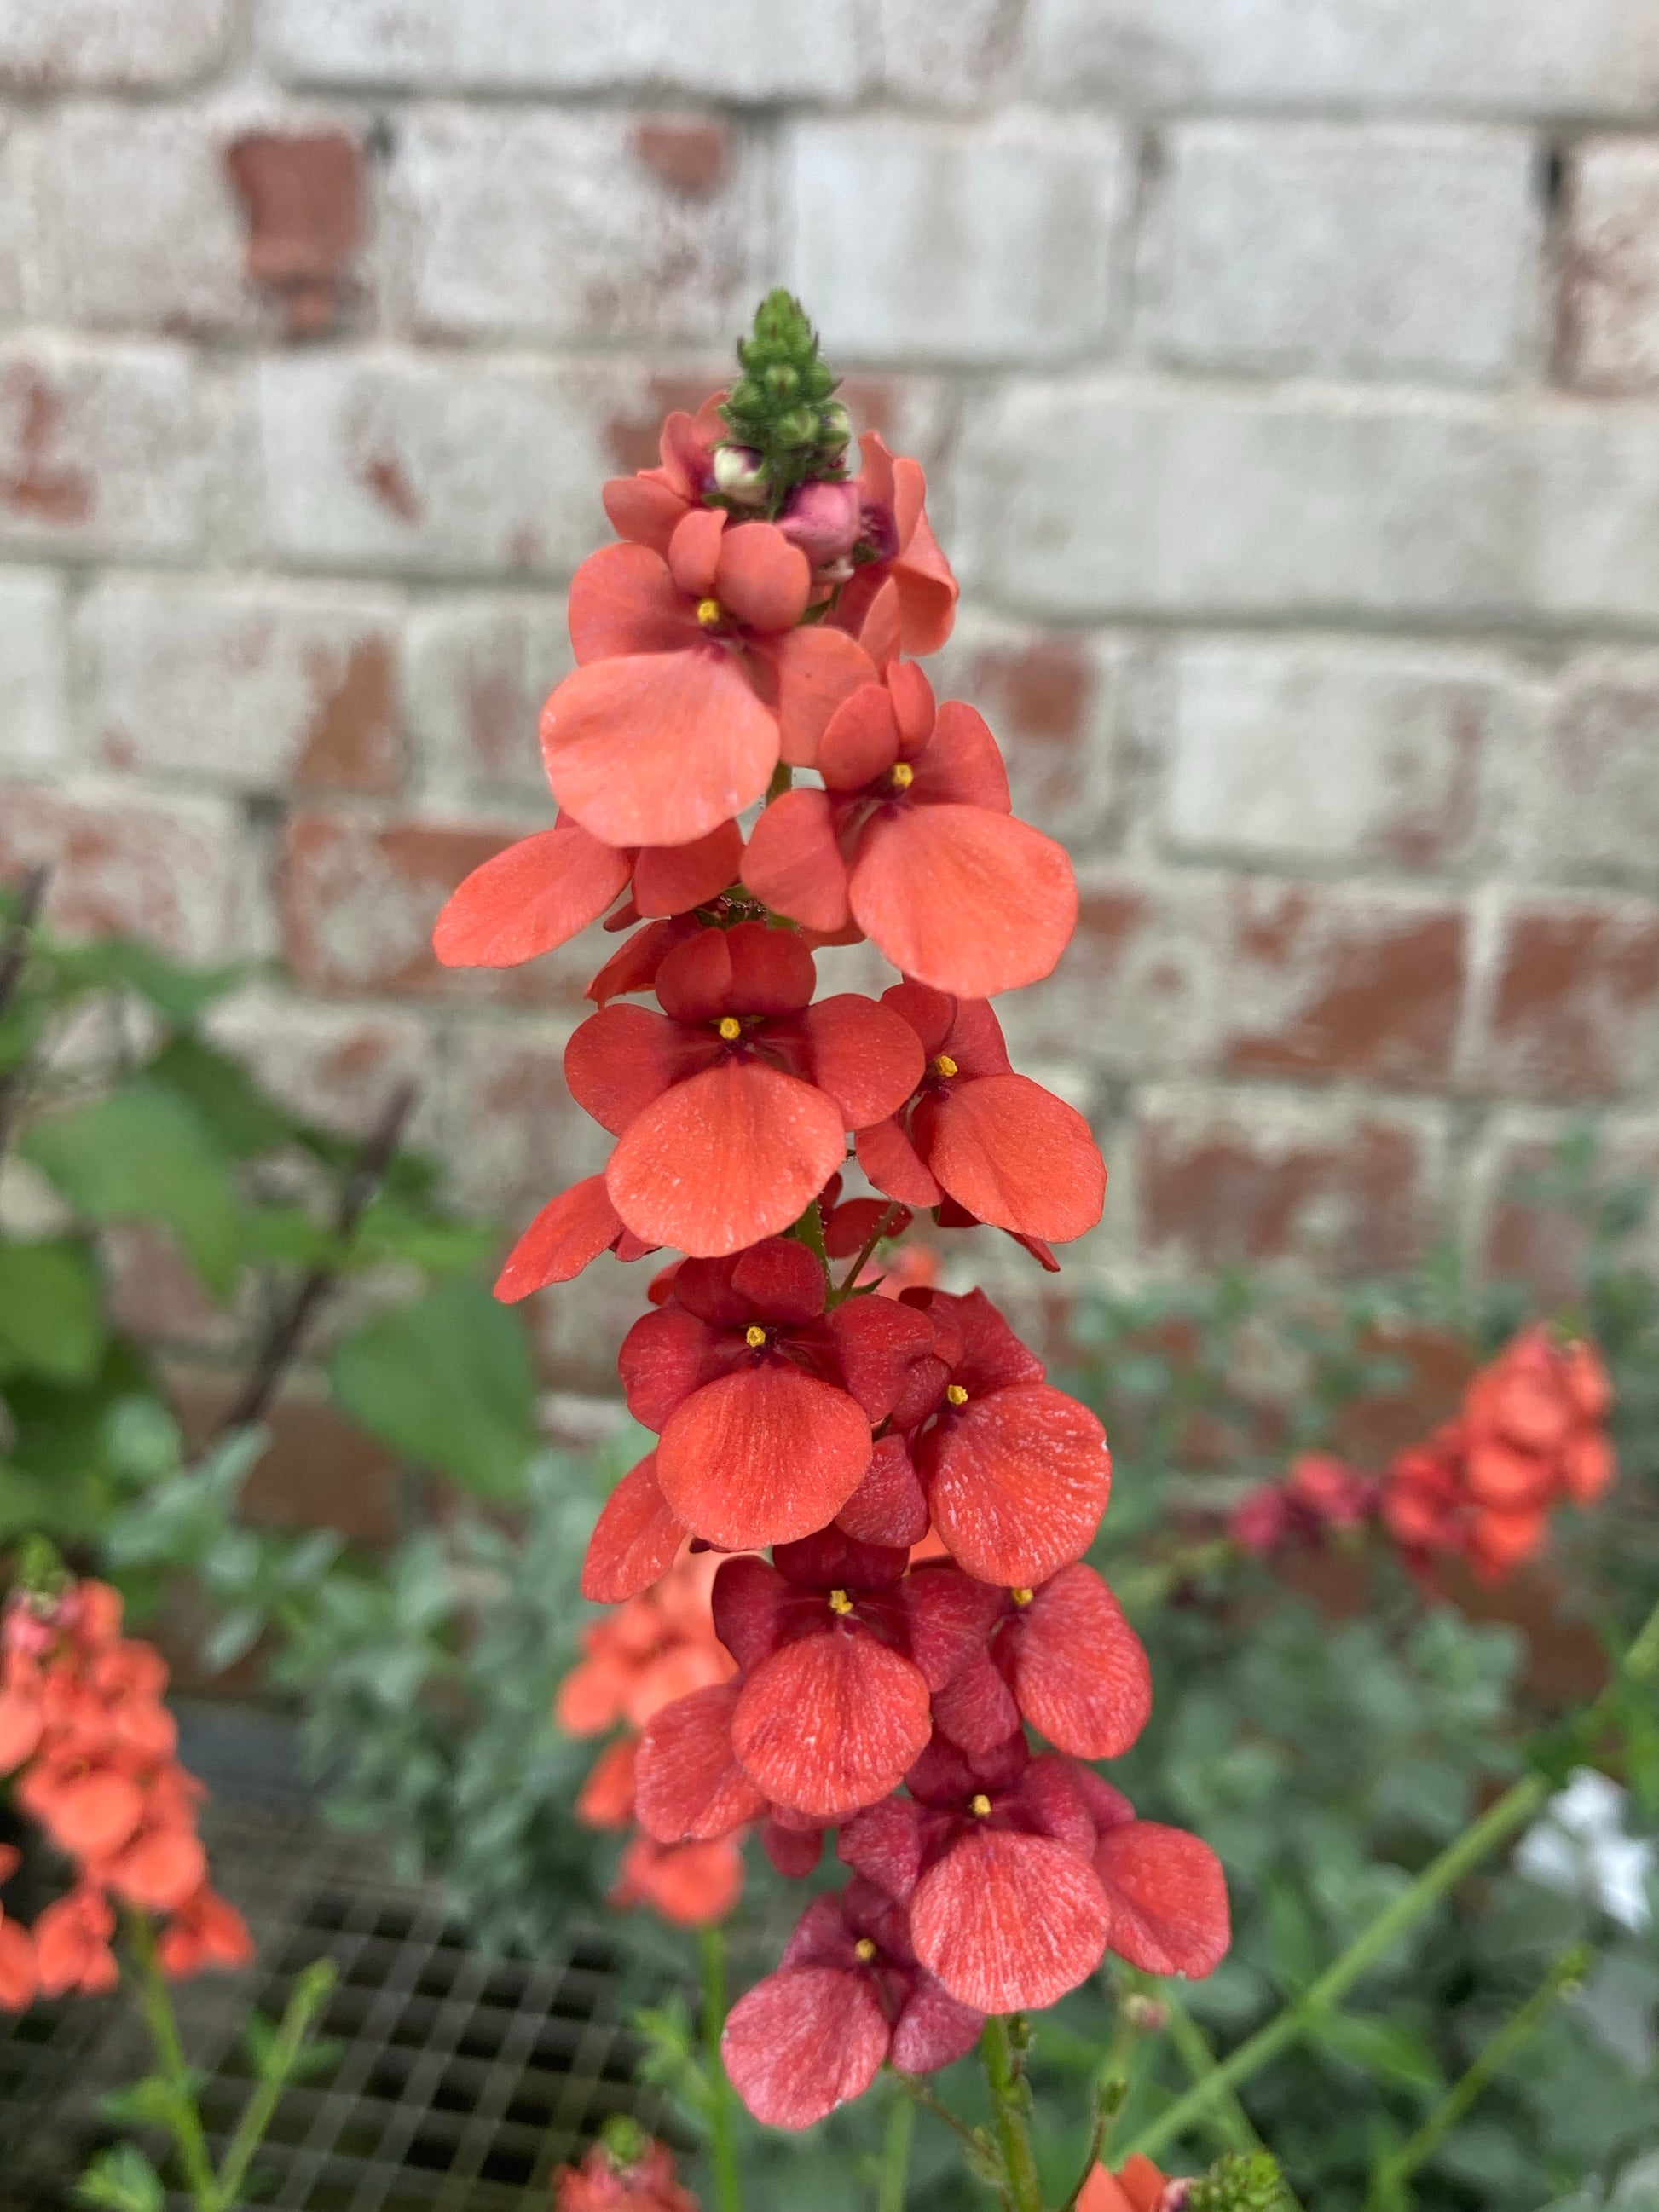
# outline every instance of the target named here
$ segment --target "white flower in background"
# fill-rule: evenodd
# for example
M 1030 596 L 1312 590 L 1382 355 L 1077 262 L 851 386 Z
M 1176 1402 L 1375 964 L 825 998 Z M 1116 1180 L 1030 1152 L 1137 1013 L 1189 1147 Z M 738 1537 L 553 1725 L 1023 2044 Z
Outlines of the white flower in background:
M 1659 1856 L 1653 1842 L 1624 1833 L 1628 1792 L 1595 1770 L 1579 1768 L 1572 1773 L 1568 1788 L 1553 1798 L 1538 1822 L 1522 1838 L 1514 1861 L 1520 1871 L 1543 1886 L 1586 1897 L 1632 1932 L 1645 1932 L 1652 1917 L 1645 1886 Z

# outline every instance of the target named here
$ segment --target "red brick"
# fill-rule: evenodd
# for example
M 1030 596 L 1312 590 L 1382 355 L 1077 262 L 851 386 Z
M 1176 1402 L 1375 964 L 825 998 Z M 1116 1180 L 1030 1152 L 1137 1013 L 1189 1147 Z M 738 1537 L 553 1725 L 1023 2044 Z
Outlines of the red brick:
M 695 199 L 708 198 L 723 182 L 733 154 L 731 130 L 720 122 L 696 117 L 658 116 L 639 118 L 633 128 L 633 148 L 640 161 L 680 196 Z
M 1133 1139 L 1133 1164 L 1139 1240 L 1146 1253 L 1202 1267 L 1297 1256 L 1339 1274 L 1358 1276 L 1395 1269 L 1420 1255 L 1429 1237 L 1427 1212 L 1437 1142 L 1433 1130 L 1419 1119 L 1382 1109 L 1352 1111 L 1246 1093 L 1214 1100 L 1172 1100 L 1155 1092 L 1141 1107 Z
M 1583 1271 L 1591 1250 L 1590 1226 L 1581 1208 L 1546 1194 L 1548 1183 L 1559 1180 L 1560 1147 L 1583 1125 L 1568 1116 L 1529 1110 L 1500 1113 L 1481 1139 L 1467 1178 L 1470 1199 L 1472 1252 L 1485 1275 L 1527 1284 L 1541 1300 L 1560 1308 L 1571 1305 L 1583 1296 Z M 1601 1191 L 1630 1185 L 1648 1191 L 1659 1185 L 1659 1126 L 1650 1115 L 1610 1115 L 1599 1125 L 1591 1184 Z M 1651 1212 L 1621 1242 L 1620 1257 L 1650 1272 L 1659 1269 L 1659 1212 Z
M 1576 879 L 1600 890 L 1621 878 L 1643 889 L 1659 878 L 1659 658 L 1650 651 L 1605 648 L 1574 657 L 1563 673 L 1528 774 L 1519 779 L 1511 851 L 1518 871 L 1527 880 Z
M 354 269 L 366 229 L 366 182 L 362 150 L 356 137 L 338 130 L 303 132 L 253 132 L 237 139 L 225 152 L 226 169 L 242 204 L 247 224 L 246 272 L 250 282 L 272 295 L 282 307 L 289 336 L 315 336 L 330 327 L 355 289 Z
M 187 356 L 171 346 L 90 346 L 30 341 L 13 343 L 0 356 L 0 542 L 122 554 L 179 553 L 194 546 L 201 521 L 195 379 Z
M 1478 1067 L 1483 1080 L 1496 1089 L 1523 1096 L 1588 1099 L 1621 1095 L 1652 1080 L 1659 1050 L 1655 1031 L 1659 1006 L 1659 908 L 1650 904 L 1564 902 L 1516 906 L 1504 918 L 1492 1010 Z
M 44 862 L 53 869 L 47 911 L 56 926 L 73 935 L 133 934 L 150 939 L 181 958 L 208 963 L 232 958 L 245 946 L 246 856 L 235 814 L 219 801 L 179 799 L 168 805 L 106 785 L 76 796 L 13 783 L 0 787 L 0 878 L 12 878 Z

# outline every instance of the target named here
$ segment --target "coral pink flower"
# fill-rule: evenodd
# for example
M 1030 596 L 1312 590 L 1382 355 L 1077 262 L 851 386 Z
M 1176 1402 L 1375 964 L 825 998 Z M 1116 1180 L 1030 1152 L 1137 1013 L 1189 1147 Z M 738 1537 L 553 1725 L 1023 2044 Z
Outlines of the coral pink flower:
M 624 1851 L 607 1901 L 620 1908 L 645 1904 L 674 1925 L 690 1927 L 708 1926 L 726 1917 L 738 1902 L 744 1884 L 744 1863 L 740 1847 L 728 1838 L 665 1845 L 641 1833 L 634 1837 Z
M 876 1188 L 912 1207 L 936 1207 L 948 1196 L 977 1219 L 1020 1237 L 1066 1243 L 1097 1224 L 1104 1201 L 1106 1170 L 1086 1121 L 1075 1109 L 1011 1068 L 1000 1024 L 987 1003 L 955 999 L 917 983 L 889 988 L 881 1004 L 902 1017 L 918 1037 L 927 1060 L 927 1073 L 915 1097 L 894 1117 L 857 1130 L 858 1160 Z
M 1171 2189 L 1185 2191 L 1186 2182 L 1173 2183 L 1145 2155 L 1134 2153 L 1115 2174 L 1100 2163 L 1094 2167 L 1077 2200 L 1075 2212 L 1178 2212 L 1168 2196 Z
M 1074 930 L 1079 897 L 1071 864 L 1062 847 L 1012 816 L 1007 776 L 990 729 L 974 708 L 955 700 L 935 710 L 932 690 L 921 669 L 906 661 L 890 667 L 884 684 L 860 687 L 836 710 L 821 739 L 817 763 L 825 788 L 790 791 L 769 805 L 755 825 L 744 866 L 745 886 L 775 911 L 820 932 L 840 933 L 853 921 L 909 979 L 975 1000 L 1036 981 L 1051 972 Z
M 951 1996 L 916 1960 L 903 1910 L 873 1885 L 855 1875 L 839 1894 L 820 1896 L 808 1906 L 784 1949 L 779 1966 L 738 2001 L 728 2017 L 720 2047 L 728 2073 L 750 2111 L 765 2124 L 793 2130 L 810 2126 L 866 2089 L 885 2061 L 910 2075 L 931 2073 L 971 2051 L 984 2026 L 984 2014 Z
M 726 428 L 720 410 L 726 394 L 722 390 L 710 396 L 694 416 L 678 409 L 666 416 L 659 437 L 659 466 L 607 481 L 601 494 L 608 518 L 620 538 L 650 547 L 665 557 L 678 524 L 715 489 L 714 449 L 726 440 Z
M 700 2212 L 696 2198 L 677 2181 L 672 2156 L 665 2146 L 650 2142 L 638 2159 L 620 2160 L 603 2143 L 595 2143 L 585 2153 L 580 2167 L 561 2166 L 554 2175 L 555 2212 Z
M 866 556 L 838 599 L 833 620 L 851 633 L 884 640 L 883 661 L 898 650 L 913 656 L 931 653 L 943 646 L 951 635 L 959 587 L 927 519 L 925 473 L 914 459 L 893 456 L 880 435 L 872 431 L 860 440 L 864 467 L 856 482 L 861 501 L 862 553 Z
M 828 1821 L 872 1803 L 895 1788 L 925 1747 L 931 1733 L 928 1684 L 908 1656 L 908 1621 L 898 1587 L 908 1565 L 907 1549 L 861 1545 L 831 1529 L 799 1542 L 775 1547 L 773 1566 L 751 1557 L 727 1561 L 714 1581 L 714 1613 L 716 1631 L 742 1669 L 743 1683 L 731 1723 L 733 1748 L 746 1771 L 774 1805 Z
M 657 971 L 654 990 L 664 1012 L 608 1005 L 578 1028 L 565 1053 L 565 1075 L 577 1103 L 620 1139 L 605 1171 L 605 1188 L 620 1219 L 637 1238 L 708 1257 L 731 1254 L 791 1224 L 844 1160 L 846 1133 L 883 1121 L 907 1099 L 921 1074 L 921 1053 L 914 1031 L 897 1011 L 848 993 L 811 1004 L 816 974 L 811 954 L 790 934 L 748 921 L 729 929 L 708 928 L 672 950 Z
M 208 1967 L 234 1971 L 250 1964 L 255 1955 L 252 1938 L 241 1913 L 204 1884 L 179 1906 L 160 1939 L 157 1955 L 164 1973 L 173 1978 L 186 1978 Z
M 38 1968 L 34 1945 L 30 1931 L 15 1919 L 9 1917 L 0 1904 L 0 2011 L 22 2011 L 33 2001 L 38 1987 Z M 21 1855 L 14 1847 L 0 1844 L 0 1888 L 3 1887 L 19 1866 Z
M 33 1931 L 40 1993 L 49 1998 L 76 1990 L 87 1995 L 103 1995 L 118 1986 L 120 1971 L 110 1942 L 115 1929 L 115 1913 L 100 1890 L 84 1884 L 46 1906 L 36 1919 Z
M 765 1796 L 739 1764 L 732 1743 L 732 1717 L 741 1686 L 732 1682 L 694 1692 L 662 1709 L 643 1731 L 635 1765 L 635 1810 L 641 1827 L 659 1842 L 702 1841 L 728 1835 L 761 1818 L 767 1810 Z
M 1329 1533 L 1362 1527 L 1376 1511 L 1381 1485 L 1329 1454 L 1310 1453 L 1298 1456 L 1283 1482 L 1260 1485 L 1239 1502 L 1229 1517 L 1228 1532 L 1243 1550 L 1265 1557 L 1292 1542 L 1318 1547 Z
M 32 1754 L 39 1743 L 44 1723 L 44 1704 L 39 1668 L 34 1661 L 19 1650 L 7 1650 L 0 1659 L 0 1775 L 10 1773 Z
M 695 1690 L 727 1680 L 734 1666 L 714 1634 L 709 1609 L 709 1592 L 718 1561 L 704 1556 L 682 1559 L 641 1595 L 635 1596 L 612 1616 L 592 1625 L 583 1632 L 584 1658 L 563 1679 L 556 1704 L 556 1717 L 568 1732 L 579 1735 L 603 1733 L 621 1722 L 640 1729 L 665 1705 Z
M 543 709 L 541 736 L 547 773 L 560 806 L 602 842 L 621 848 L 684 844 L 706 836 L 762 796 L 780 760 L 812 766 L 820 735 L 841 699 L 874 677 L 873 663 L 845 631 L 823 623 L 798 628 L 811 591 L 807 558 L 771 523 L 732 525 L 720 509 L 696 508 L 676 525 L 665 556 L 635 542 L 609 546 L 586 558 L 573 580 L 568 617 L 577 668 L 557 686 Z
M 567 1188 L 539 1212 L 510 1252 L 495 1285 L 495 1295 L 504 1303 L 516 1303 L 547 1285 L 570 1280 L 605 1251 L 613 1251 L 623 1261 L 633 1261 L 659 1248 L 644 1243 L 624 1226 L 611 1203 L 603 1176 L 592 1176 Z

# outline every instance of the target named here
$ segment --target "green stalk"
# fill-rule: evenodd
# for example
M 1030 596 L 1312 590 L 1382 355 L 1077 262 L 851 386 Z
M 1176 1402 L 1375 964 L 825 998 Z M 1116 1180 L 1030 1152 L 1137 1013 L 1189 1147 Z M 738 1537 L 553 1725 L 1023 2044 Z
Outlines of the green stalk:
M 890 2100 L 881 2160 L 877 2212 L 904 2212 L 915 2106 L 912 2100 L 900 2087 Z
M 702 2039 L 709 2100 L 710 2154 L 714 2173 L 717 2212 L 742 2212 L 741 2183 L 736 2150 L 732 2094 L 721 2056 L 720 2039 L 726 2013 L 726 1953 L 723 1935 L 717 1923 L 702 1928 L 699 1937 L 703 1990 Z
M 1204 2033 L 1191 2015 L 1171 1995 L 1160 1991 L 1158 2000 L 1167 2010 L 1167 2034 L 1194 2084 L 1202 2084 L 1217 2070 L 1218 2063 Z M 1212 2123 L 1218 2136 L 1230 2149 L 1249 2152 L 1263 2148 L 1261 2138 L 1231 2089 L 1218 2094 L 1218 2108 Z
M 1444 2137 L 1482 2094 L 1516 2050 L 1537 2030 L 1558 2001 L 1582 1979 L 1592 1956 L 1587 1946 L 1576 1946 L 1558 1960 L 1536 1991 L 1492 2038 L 1430 2116 L 1401 2148 L 1376 2169 L 1367 2198 L 1367 2212 L 1391 2212 L 1402 2203 L 1403 2185 L 1437 2148 Z
M 134 1910 L 128 1923 L 131 1948 L 137 1965 L 140 2002 L 161 2072 L 173 2094 L 173 2131 L 196 2212 L 219 2212 L 219 2196 L 204 2131 L 169 1991 L 158 1964 L 153 1928 L 146 1913 Z
M 801 1242 L 815 1255 L 823 1273 L 827 1292 L 833 1297 L 835 1286 L 824 1240 L 821 1206 L 816 1198 L 794 1225 L 794 1232 Z
M 300 1974 L 281 2020 L 267 2063 L 242 2113 L 219 2170 L 216 2203 L 220 2212 L 234 2212 L 250 2165 L 264 2139 L 279 2099 L 288 2085 L 312 2025 L 327 2002 L 338 1977 L 332 1960 L 315 1960 Z
M 994 2016 L 988 2019 L 981 2041 L 981 2057 L 992 2098 L 997 2135 L 1002 2154 L 1009 2212 L 1043 2212 L 1040 2183 L 1029 2134 L 1006 2018 Z

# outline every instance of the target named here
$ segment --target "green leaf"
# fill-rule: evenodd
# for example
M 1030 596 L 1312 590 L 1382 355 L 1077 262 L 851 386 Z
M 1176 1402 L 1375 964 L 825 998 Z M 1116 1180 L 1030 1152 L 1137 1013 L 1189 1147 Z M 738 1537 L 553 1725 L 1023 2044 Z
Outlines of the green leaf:
M 0 1374 L 30 1372 L 64 1382 L 83 1382 L 97 1370 L 105 1340 L 97 1285 L 88 1256 L 79 1245 L 66 1242 L 0 1244 Z
M 228 1158 L 250 1158 L 275 1150 L 293 1139 L 295 1126 L 289 1115 L 261 1093 L 246 1070 L 235 1060 L 191 1034 L 176 1036 L 143 1070 L 145 1079 L 185 1100 Z
M 170 2127 L 178 2112 L 179 2102 L 177 2089 L 164 2076 L 155 2075 L 106 2094 L 100 2101 L 100 2109 L 106 2117 L 121 2124 L 140 2127 Z
M 124 2143 L 98 2154 L 76 2185 L 75 2194 L 77 2203 L 107 2212 L 165 2212 L 166 2199 L 162 2184 L 154 2167 L 135 2146 Z
M 1434 2094 L 1443 2088 L 1443 2077 L 1435 2058 L 1423 2040 L 1397 2021 L 1370 2015 L 1334 2014 L 1318 2015 L 1310 2026 L 1309 2039 L 1367 2075 Z
M 141 1076 L 95 1103 L 42 1121 L 27 1133 L 22 1151 L 81 1213 L 94 1221 L 158 1221 L 173 1230 L 208 1286 L 221 1297 L 230 1289 L 236 1268 L 240 1210 L 228 1166 L 197 1113 L 181 1098 Z
M 330 1369 L 335 1395 L 349 1413 L 404 1457 L 447 1475 L 482 1496 L 501 1498 L 522 1494 L 526 1463 L 538 1445 L 535 1382 L 521 1322 L 476 1283 L 459 1281 L 442 1285 L 411 1305 L 380 1316 L 337 1346 Z
M 247 979 L 247 969 L 240 964 L 214 969 L 190 969 L 179 965 L 151 945 L 120 939 L 106 939 L 73 946 L 53 946 L 52 961 L 71 988 L 82 991 L 125 988 L 148 1000 L 169 1022 L 184 1026 L 192 1024 L 209 1006 Z

